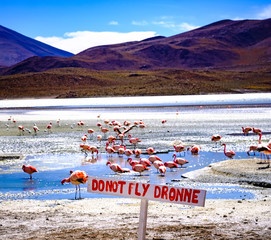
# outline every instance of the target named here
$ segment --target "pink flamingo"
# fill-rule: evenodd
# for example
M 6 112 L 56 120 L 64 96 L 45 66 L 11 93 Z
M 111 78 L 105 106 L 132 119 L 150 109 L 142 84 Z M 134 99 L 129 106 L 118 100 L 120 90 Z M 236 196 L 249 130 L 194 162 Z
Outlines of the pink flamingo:
M 165 175 L 166 169 L 166 167 L 162 165 L 163 166 L 159 166 L 158 171 L 162 174 L 160 175 Z
M 242 127 L 242 130 L 245 136 L 249 134 L 250 131 L 252 131 L 252 127 L 245 127 L 247 128 Z
M 155 151 L 156 150 L 152 147 L 150 147 L 146 149 L 148 155 L 152 155 Z
M 259 134 L 262 133 L 262 130 L 257 128 L 252 128 L 252 130 L 255 134 Z
M 30 179 L 32 179 L 32 174 L 36 172 L 38 172 L 38 170 L 34 167 L 29 165 L 29 166 L 24 165 L 23 164 L 22 169 L 24 172 L 29 174 L 30 175 Z
M 80 186 L 80 184 L 83 184 L 87 182 L 88 176 L 85 171 L 75 170 L 77 171 L 70 171 L 70 177 L 68 178 L 63 179 L 61 182 L 62 186 L 65 182 L 70 183 L 71 183 L 76 186 L 75 198 L 76 200 L 77 192 L 78 188 L 79 190 L 79 198 L 77 199 L 81 199 Z
M 106 165 L 108 166 L 109 164 L 110 169 L 115 172 L 117 173 L 121 173 L 130 172 L 130 170 L 125 168 L 121 168 L 121 167 L 120 165 L 116 163 L 112 163 L 109 161 L 107 161 Z
M 267 146 L 261 145 L 263 146 L 258 147 L 257 150 L 258 151 L 266 155 L 267 156 L 268 164 L 265 168 L 269 168 L 270 166 L 270 160 L 269 156 L 271 153 L 271 148 L 270 148 Z
M 183 158 L 177 158 L 176 154 L 173 154 L 173 159 L 174 157 L 173 162 L 174 162 L 182 167 L 183 165 L 189 163 L 188 161 Z
M 191 148 L 187 148 L 187 150 L 190 150 L 192 155 L 197 155 L 199 152 L 201 148 L 200 146 L 196 145 L 192 145 Z
M 128 158 L 127 161 L 129 162 L 130 166 L 133 166 L 135 164 L 139 164 L 141 163 L 137 160 L 133 160 L 132 158 Z
M 110 148 L 108 141 L 106 144 L 106 149 L 105 147 L 106 152 L 110 155 L 113 153 L 115 153 L 115 151 L 111 146 Z
M 149 168 L 142 164 L 133 164 L 132 169 L 134 170 L 132 171 L 139 172 L 140 174 L 141 177 L 141 173 L 145 171 L 147 170 L 151 170 Z
M 153 162 L 153 166 L 157 169 L 157 173 L 159 171 L 159 167 L 162 166 L 164 166 L 163 162 L 158 160 L 157 160 Z
M 140 157 L 141 153 L 142 153 L 141 149 L 136 149 L 135 148 L 134 153 L 136 157 Z
M 174 168 L 178 168 L 178 166 L 175 162 L 169 161 L 167 162 L 166 163 L 165 161 L 164 166 L 170 168 L 172 170 Z
M 225 156 L 229 158 L 232 158 L 237 154 L 233 151 L 226 151 L 226 144 L 224 143 L 221 145 L 224 146 L 224 152 Z
M 141 142 L 142 141 L 137 138 L 132 138 L 130 134 L 128 135 L 129 139 L 129 142 L 134 145 L 134 149 L 136 147 L 137 143 Z
M 88 141 L 87 140 L 87 135 L 85 133 L 85 135 L 81 137 L 81 140 L 84 142 Z
M 129 157 L 134 154 L 132 150 L 128 149 L 125 149 L 125 154 L 128 158 Z
M 252 145 L 250 146 L 248 151 L 247 152 L 248 155 L 251 155 L 249 154 L 251 150 L 252 152 L 253 150 L 255 156 L 255 152 L 256 152 L 258 147 L 260 147 L 261 143 L 261 139 L 262 135 L 260 132 L 259 135 L 258 145 Z
M 180 153 L 185 151 L 185 149 L 184 145 L 180 144 L 176 145 L 174 145 L 174 148 L 176 153 Z
M 157 161 L 162 161 L 159 157 L 155 155 L 150 155 L 152 156 L 149 156 L 148 160 L 153 163 L 154 161 L 159 160 Z
M 18 125 L 18 128 L 20 135 L 23 135 L 24 130 L 25 131 L 24 127 L 20 125 L 19 127 Z
M 148 159 L 144 158 L 140 158 L 140 162 L 139 160 L 140 164 L 146 165 L 144 166 L 150 167 L 151 165 L 151 163 Z
M 85 153 L 85 157 L 87 157 L 88 153 L 87 152 L 91 151 L 90 146 L 86 144 L 82 144 L 80 145 L 81 151 L 83 151 Z
M 96 146 L 91 146 L 89 147 L 91 154 L 92 152 L 92 156 L 95 152 L 98 156 L 99 152 Z
M 213 135 L 211 139 L 211 141 L 215 142 L 217 146 L 218 140 L 219 142 L 222 138 L 222 136 L 217 134 L 215 135 Z

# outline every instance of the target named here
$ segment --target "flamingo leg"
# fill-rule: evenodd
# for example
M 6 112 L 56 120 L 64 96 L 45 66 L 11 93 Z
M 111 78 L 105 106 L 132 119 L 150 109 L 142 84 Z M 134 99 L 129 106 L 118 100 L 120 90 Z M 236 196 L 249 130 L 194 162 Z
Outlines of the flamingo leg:
M 81 196 L 80 185 L 78 185 L 79 191 L 79 199 L 81 199 Z
M 77 194 L 77 185 L 76 185 L 75 198 L 76 200 L 77 198 L 76 199 Z

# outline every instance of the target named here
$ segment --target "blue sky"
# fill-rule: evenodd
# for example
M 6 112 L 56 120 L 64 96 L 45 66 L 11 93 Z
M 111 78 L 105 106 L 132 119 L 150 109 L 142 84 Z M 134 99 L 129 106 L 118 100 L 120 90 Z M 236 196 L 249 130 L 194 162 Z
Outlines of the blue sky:
M 110 0 L 0 0 L 0 25 L 7 27 L 22 34 L 70 52 L 76 53 L 93 46 L 137 40 L 141 40 L 146 38 L 160 35 L 165 36 L 171 36 L 224 19 L 238 20 L 247 19 L 262 19 L 271 18 L 271 1 L 263 0 L 189 0 Z

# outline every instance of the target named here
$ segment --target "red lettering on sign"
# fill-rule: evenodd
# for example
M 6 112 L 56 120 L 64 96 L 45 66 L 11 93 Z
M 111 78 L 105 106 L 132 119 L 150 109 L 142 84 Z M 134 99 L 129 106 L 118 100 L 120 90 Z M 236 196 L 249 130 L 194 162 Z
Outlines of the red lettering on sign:
M 118 188 L 118 183 L 115 181 L 113 181 L 113 192 L 117 192 Z
M 92 190 L 95 191 L 98 189 L 98 181 L 95 179 L 93 179 L 92 182 Z
M 181 192 L 180 189 L 177 189 L 177 191 L 175 201 L 181 201 L 182 203 L 183 199 L 183 195 L 184 189 L 181 189 Z
M 155 186 L 154 193 L 154 198 L 159 198 L 161 193 L 161 188 L 159 186 Z
M 164 196 L 166 200 L 167 198 L 168 187 L 167 186 L 163 186 L 162 189 L 161 198 L 164 199 Z
M 184 201 L 189 203 L 190 201 L 191 203 L 191 199 L 192 189 L 185 189 L 184 196 Z
M 192 203 L 198 203 L 198 195 L 200 192 L 200 190 L 194 190 L 193 192 L 192 199 Z
M 131 191 L 134 185 L 134 183 L 129 183 L 128 194 L 131 195 Z
M 142 196 L 144 197 L 147 192 L 149 187 L 150 187 L 150 184 L 145 184 L 147 185 L 143 184 L 142 183 L 143 188 L 143 192 Z
M 118 181 L 118 183 L 120 186 L 120 192 L 122 195 L 123 191 L 123 186 L 127 183 L 124 181 Z
M 136 183 L 135 193 L 137 196 L 141 196 L 141 194 L 142 193 L 138 192 L 138 189 L 139 183 Z
M 105 184 L 103 180 L 100 180 L 99 182 L 99 186 L 98 187 L 99 191 L 103 191 L 105 187 Z
M 112 181 L 106 181 L 106 191 L 112 192 Z
M 169 199 L 170 201 L 174 201 L 175 200 L 176 190 L 173 188 L 171 188 L 169 192 Z

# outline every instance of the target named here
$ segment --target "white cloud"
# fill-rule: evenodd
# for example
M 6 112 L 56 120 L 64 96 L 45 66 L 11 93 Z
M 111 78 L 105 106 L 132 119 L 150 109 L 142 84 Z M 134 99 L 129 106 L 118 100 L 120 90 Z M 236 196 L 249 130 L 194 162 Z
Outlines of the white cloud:
M 57 48 L 70 52 L 75 54 L 80 52 L 91 47 L 102 45 L 121 43 L 125 42 L 134 41 L 139 41 L 148 38 L 152 37 L 157 36 L 156 32 L 152 31 L 119 33 L 120 32 L 101 32 L 82 31 L 74 32 L 65 33 L 64 37 L 46 37 L 38 36 L 34 39 L 43 42 Z
M 197 28 L 200 26 L 194 26 L 190 24 L 184 22 L 179 24 L 177 24 L 173 21 L 154 21 L 153 24 L 161 26 L 167 28 L 169 28 L 175 31 L 181 31 L 183 32 L 192 30 Z
M 110 25 L 119 25 L 119 23 L 118 22 L 113 20 L 114 21 L 110 21 L 109 24 Z
M 271 18 L 271 4 L 267 6 L 259 13 L 258 14 L 258 18 L 262 19 Z

